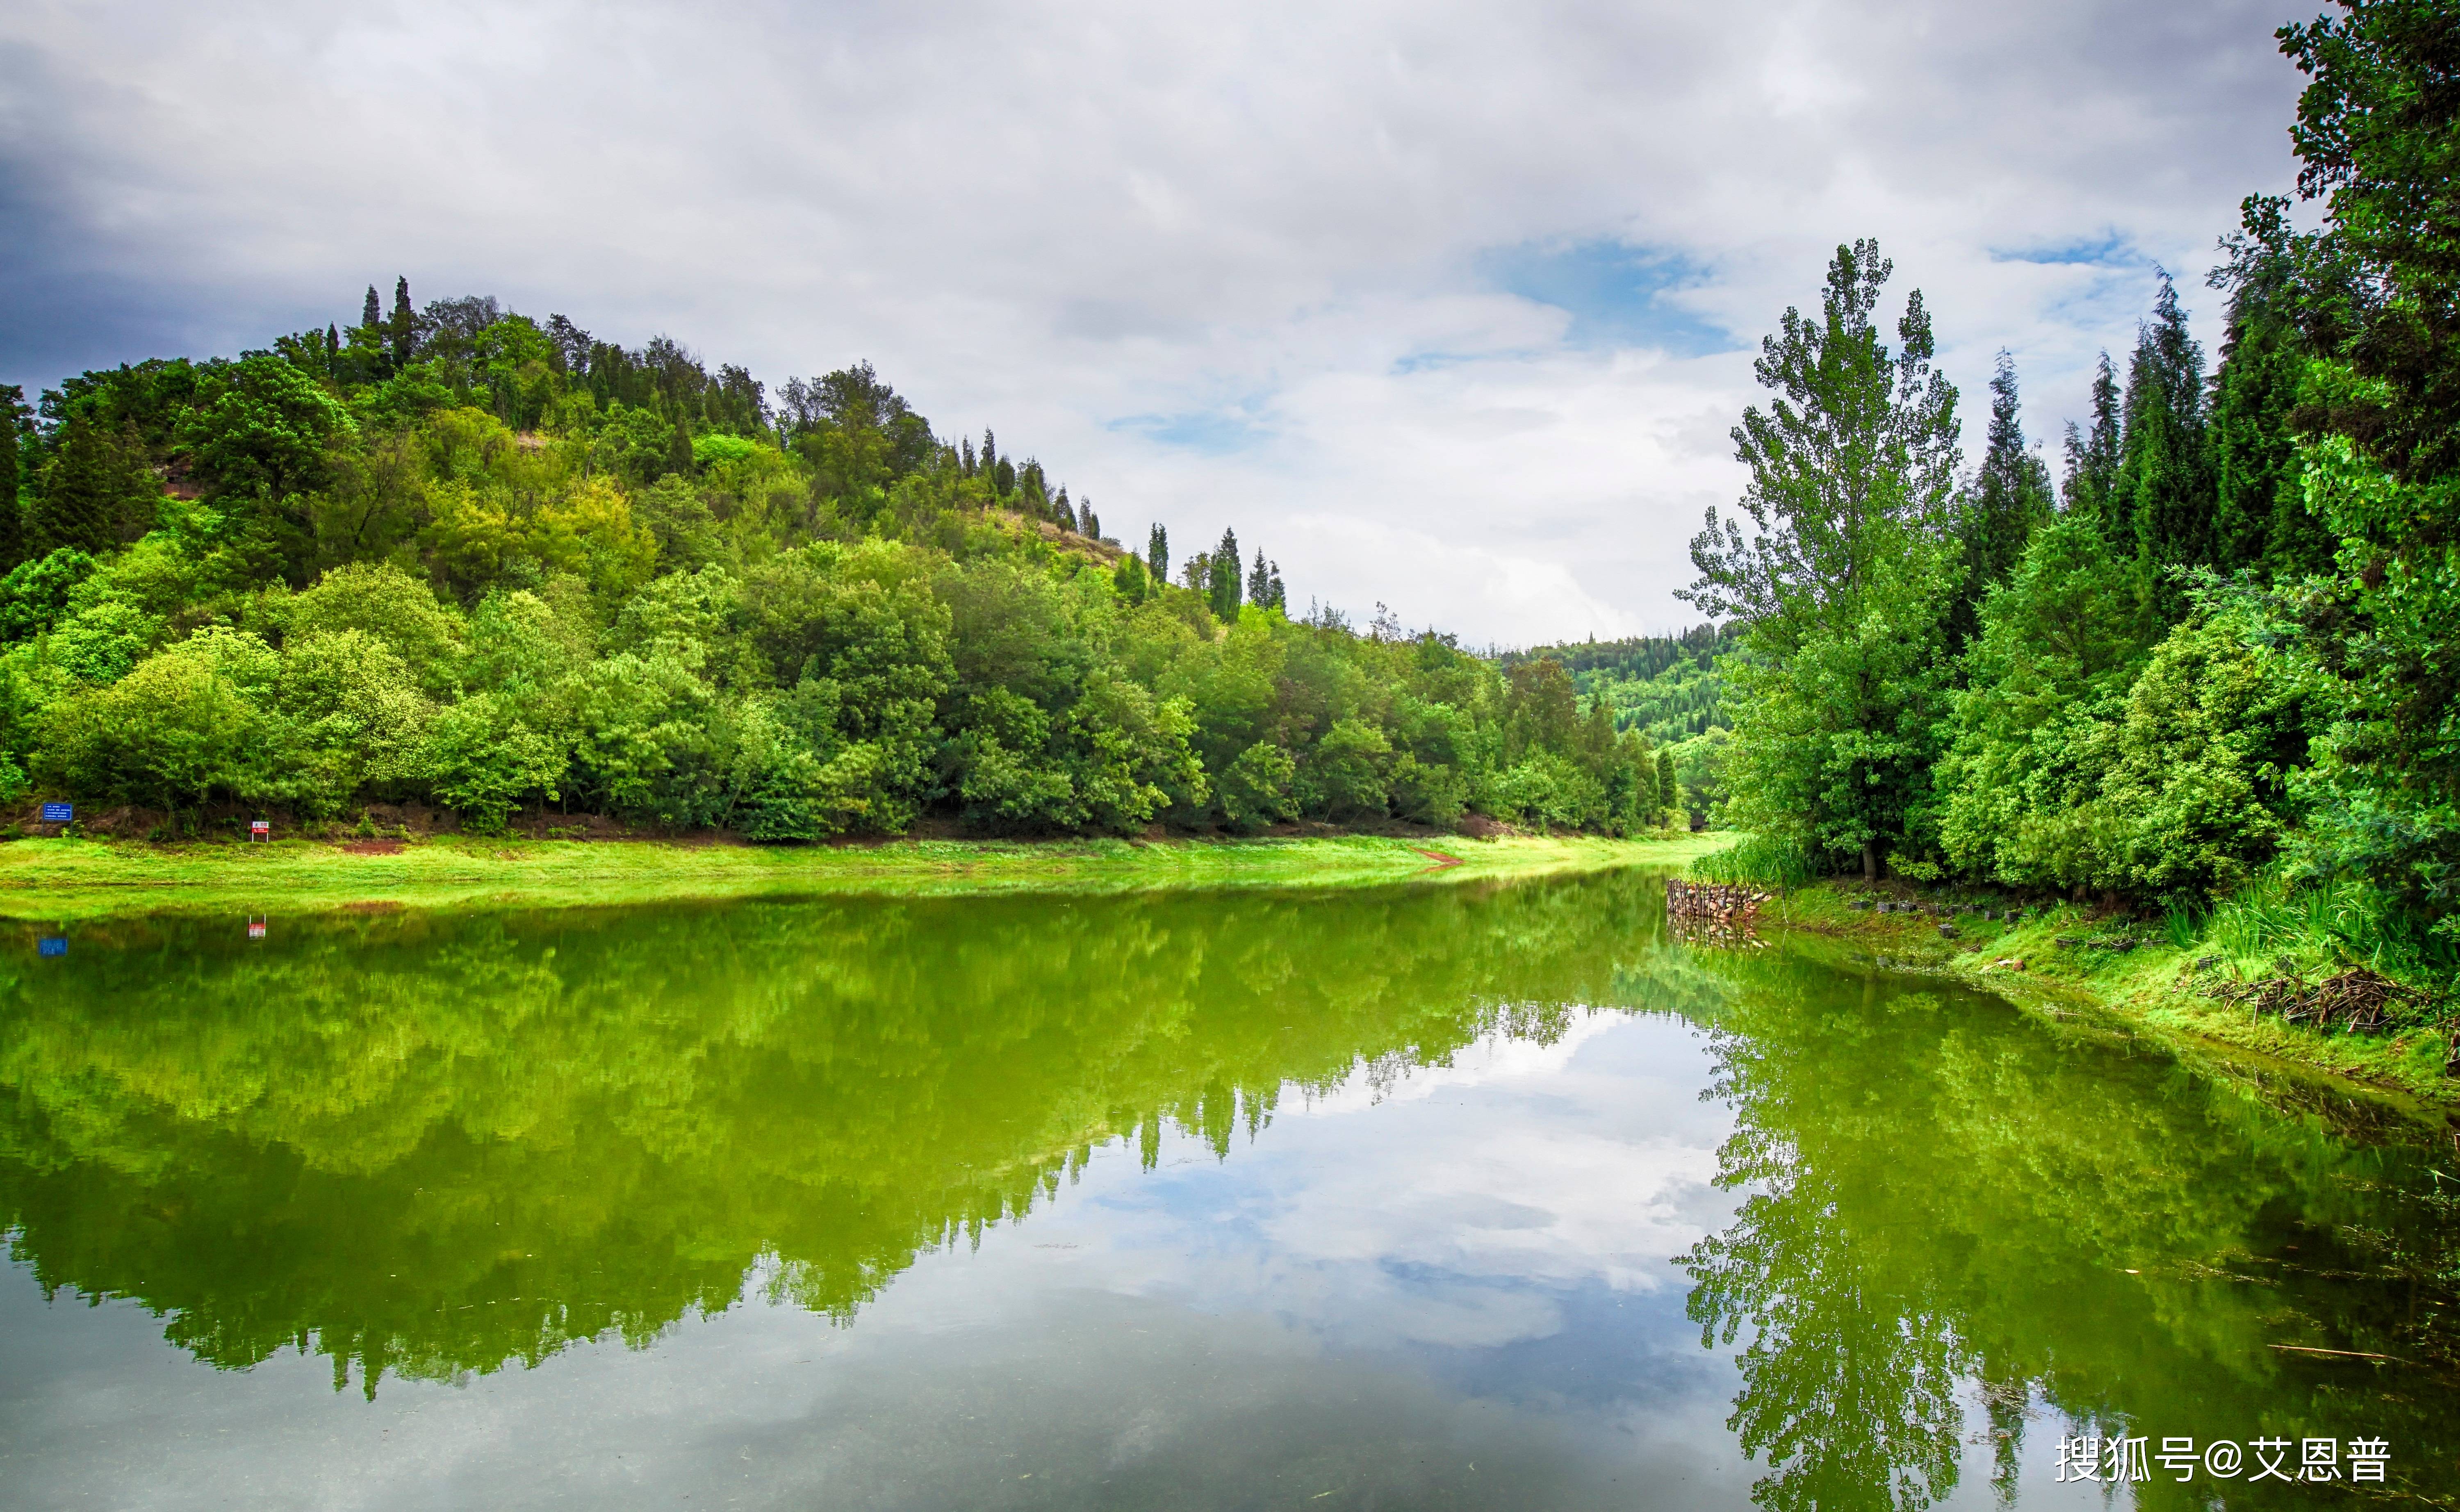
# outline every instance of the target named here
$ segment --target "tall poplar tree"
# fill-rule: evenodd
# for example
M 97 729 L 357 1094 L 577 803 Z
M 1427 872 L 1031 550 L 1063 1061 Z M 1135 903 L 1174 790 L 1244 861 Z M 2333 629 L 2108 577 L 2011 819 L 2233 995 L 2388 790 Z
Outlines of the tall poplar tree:
M 1156 522 L 1150 526 L 1145 557 L 1146 567 L 1156 582 L 1166 584 L 1170 581 L 1170 557 L 1167 529 L 1163 524 Z
M 1789 308 L 1753 369 L 1773 396 L 1767 410 L 1750 407 L 1731 435 L 1751 478 L 1738 505 L 1753 531 L 1711 509 L 1690 550 L 1701 578 L 1679 595 L 1716 618 L 1745 620 L 1751 662 L 1739 680 L 1734 779 L 1738 820 L 1755 831 L 1833 854 L 1858 856 L 1864 876 L 1875 877 L 1886 854 L 1925 841 L 1914 831 L 1924 804 L 1945 677 L 1938 646 L 1954 573 L 1951 516 L 1958 465 L 1956 391 L 1932 366 L 1936 343 L 1919 289 L 1909 295 L 1892 353 L 1874 319 L 1891 266 L 1868 239 L 1836 248 L 1816 317 Z

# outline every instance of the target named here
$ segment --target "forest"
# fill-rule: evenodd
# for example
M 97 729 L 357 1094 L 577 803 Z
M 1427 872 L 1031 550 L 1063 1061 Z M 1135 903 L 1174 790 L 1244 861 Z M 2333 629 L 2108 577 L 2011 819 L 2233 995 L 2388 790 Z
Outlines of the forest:
M 1751 479 L 1735 511 L 1709 510 L 1687 602 L 1740 629 L 1743 653 L 1726 660 L 1728 821 L 1750 831 L 1764 873 L 1900 875 L 2166 909 L 2185 939 L 2212 910 L 2300 915 L 2364 959 L 2449 978 L 2460 957 L 2460 13 L 2415 0 L 2346 0 L 2340 14 L 2280 31 L 2280 51 L 2307 76 L 2291 133 L 2310 230 L 2285 197 L 2250 196 L 2209 280 L 2228 303 L 2213 372 L 2166 276 L 2124 367 L 2103 357 L 2085 425 L 2068 428 L 2059 480 L 2022 433 L 2015 366 L 2001 353 L 1979 465 L 1963 467 L 1958 393 L 1935 368 L 1932 316 L 1916 290 L 1883 340 L 1888 263 L 1868 240 L 1838 248 L 1815 311 L 1788 310 L 1755 364 L 1770 397 L 1732 432 Z
M 1040 462 L 984 436 L 944 438 L 865 363 L 770 391 L 738 365 L 709 366 L 668 338 L 627 350 L 554 314 L 541 322 L 477 296 L 416 304 L 398 279 L 389 309 L 371 286 L 356 324 L 300 331 L 229 360 L 156 360 L 72 377 L 30 408 L 9 390 L 0 529 L 0 799 L 62 798 L 136 812 L 155 837 L 218 832 L 268 810 L 305 825 L 368 824 L 371 805 L 430 804 L 475 832 L 593 816 L 652 833 L 715 828 L 765 842 L 906 833 L 925 821 L 977 834 L 1259 832 L 1287 822 L 1460 824 L 1473 814 L 1506 823 L 1627 835 L 1677 822 L 1685 806 L 1667 739 L 1626 729 L 1554 658 L 1504 665 L 1381 616 L 1362 632 L 1326 607 L 1293 619 L 1279 566 L 1229 531 L 1181 559 L 1158 523 L 1129 550 Z

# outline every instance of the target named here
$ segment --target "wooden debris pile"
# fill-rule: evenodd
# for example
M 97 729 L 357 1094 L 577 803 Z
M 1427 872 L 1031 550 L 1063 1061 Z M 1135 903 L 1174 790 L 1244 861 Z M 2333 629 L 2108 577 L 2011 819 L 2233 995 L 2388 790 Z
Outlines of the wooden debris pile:
M 1666 905 L 1669 923 L 1677 938 L 1711 943 L 1758 943 L 1750 933 L 1759 906 L 1774 895 L 1740 884 L 1694 883 L 1669 879 L 1666 884 Z
M 2377 1033 L 2385 1028 L 2389 1011 L 2396 1005 L 2422 1002 L 2424 994 L 2361 966 L 2352 966 L 2311 985 L 2293 969 L 2262 980 L 2219 983 L 2208 992 L 2219 1000 L 2248 1004 L 2258 1013 L 2279 1015 L 2284 1022 L 2310 1024 L 2322 1030 L 2339 1026 L 2348 1033 Z

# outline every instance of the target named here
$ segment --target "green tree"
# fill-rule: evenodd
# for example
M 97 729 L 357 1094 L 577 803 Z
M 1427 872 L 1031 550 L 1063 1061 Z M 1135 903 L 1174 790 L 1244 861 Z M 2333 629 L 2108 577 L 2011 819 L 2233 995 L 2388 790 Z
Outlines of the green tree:
M 32 514 L 33 545 L 40 553 L 71 548 L 97 554 L 113 549 L 152 524 L 153 505 L 160 494 L 132 426 L 114 434 L 84 409 L 73 410 L 60 429 L 56 450 Z
M 385 331 L 392 371 L 398 372 L 408 368 L 415 353 L 419 323 L 412 303 L 406 277 L 398 277 L 392 310 Z
M 1858 856 L 1865 877 L 1875 877 L 1884 855 L 1920 838 L 1944 678 L 1939 628 L 1954 580 L 1948 528 L 1958 459 L 1955 389 L 1931 368 L 1935 340 L 1918 289 L 1908 299 L 1893 354 L 1873 321 L 1891 266 L 1868 240 L 1836 249 L 1816 320 L 1790 308 L 1754 367 L 1761 383 L 1776 394 L 1768 410 L 1750 408 L 1732 437 L 1752 478 L 1739 504 L 1754 534 L 1711 508 L 1691 551 L 1700 578 L 1680 595 L 1714 616 L 1744 618 L 1752 662 L 1738 688 L 1737 746 L 1728 781 L 1740 822 L 1765 833 L 1797 838 L 1822 851 Z
M 157 805 L 176 816 L 181 805 L 201 806 L 218 794 L 245 799 L 265 795 L 285 760 L 286 732 L 267 708 L 280 660 L 263 641 L 247 633 L 215 628 L 161 651 L 113 684 L 77 692 L 50 707 L 43 715 L 37 773 L 68 792 Z
M 2256 195 L 2243 204 L 2245 230 L 2224 242 L 2229 260 L 2212 273 L 2212 284 L 2230 290 L 2228 328 L 2214 386 L 2210 436 L 2216 499 L 2214 560 L 2224 570 L 2254 568 L 2269 579 L 2283 580 L 2329 569 L 2334 543 L 2325 522 L 2307 508 L 2295 414 L 2301 383 L 2313 354 L 2297 322 L 2295 238 L 2287 224 L 2285 200 Z
M 1170 580 L 1170 556 L 1166 527 L 1158 522 L 1150 526 L 1145 558 L 1147 569 L 1156 583 L 1168 584 Z
M 2028 449 L 2021 425 L 2020 403 L 2012 356 L 2002 350 L 1991 383 L 1992 400 L 1985 454 L 1973 485 L 1960 503 L 1956 529 L 1962 550 L 1962 579 L 1949 618 L 1950 650 L 1961 649 L 1975 630 L 1981 598 L 2013 572 L 2033 531 L 2050 517 L 2055 507 L 2047 467 Z
M 2449 933 L 2460 925 L 2460 676 L 2451 649 L 2460 643 L 2460 577 L 2451 543 L 2460 538 L 2460 93 L 2450 88 L 2453 15 L 2433 0 L 2350 0 L 2339 15 L 2281 29 L 2281 49 L 2308 76 L 2293 131 L 2302 197 L 2326 200 L 2324 233 L 2299 244 L 2301 322 L 2322 357 L 2305 375 L 2317 436 L 2305 451 L 2308 497 L 2339 540 L 2333 578 L 2302 607 L 2302 642 L 2318 671 L 2332 679 L 2341 715 L 2322 742 L 2307 799 L 2314 805 L 2308 862 L 2351 870 L 2383 887 L 2420 921 Z
M 0 384 L 0 573 L 7 573 L 32 555 L 31 532 L 20 501 L 21 461 L 24 423 L 29 414 L 24 404 L 22 386 Z
M 1240 546 L 1234 532 L 1226 527 L 1218 546 L 1207 560 L 1206 589 L 1209 607 L 1218 618 L 1227 621 L 1236 621 L 1241 598 Z
M 2162 624 L 2174 623 L 2186 613 L 2186 590 L 2172 569 L 2208 565 L 2215 560 L 2214 496 L 2206 436 L 2205 381 L 2201 349 L 2191 337 L 2171 279 L 2160 279 L 2152 318 L 2142 327 L 2129 371 L 2116 499 L 2119 508 L 2113 543 L 2136 557 L 2141 596 Z
M 1673 749 L 1669 747 L 1660 750 L 1655 765 L 1654 808 L 1659 813 L 1671 813 L 1684 809 L 1684 797 Z
M 2067 512 L 2101 522 L 2106 534 L 2117 540 L 2121 523 L 2113 518 L 2115 490 L 2121 457 L 2121 392 L 2113 366 L 2106 350 L 2100 354 L 2089 399 L 2093 417 L 2089 432 L 2080 432 L 2072 422 L 2067 428 L 2065 450 L 2067 470 L 2062 488 L 2062 501 Z

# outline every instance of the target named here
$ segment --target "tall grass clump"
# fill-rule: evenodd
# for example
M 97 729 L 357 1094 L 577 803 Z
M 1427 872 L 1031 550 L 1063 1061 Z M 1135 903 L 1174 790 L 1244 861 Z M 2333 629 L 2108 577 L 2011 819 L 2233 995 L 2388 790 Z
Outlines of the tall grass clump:
M 1814 876 L 1813 854 L 1796 841 L 1785 838 L 1747 835 L 1738 842 L 1695 860 L 1689 868 L 1693 877 L 1707 882 L 1785 889 L 1806 885 Z
M 2247 974 L 2272 974 L 2284 960 L 2298 971 L 2360 964 L 2385 975 L 2439 990 L 2448 990 L 2460 975 L 2460 953 L 2449 939 L 2424 929 L 2382 891 L 2360 880 L 2301 878 L 2278 862 L 2215 905 L 2199 929 L 2180 941 L 2181 926 L 2195 910 L 2174 908 L 2165 923 L 2181 948 L 2198 943 Z

